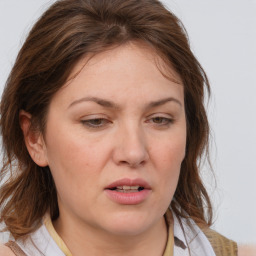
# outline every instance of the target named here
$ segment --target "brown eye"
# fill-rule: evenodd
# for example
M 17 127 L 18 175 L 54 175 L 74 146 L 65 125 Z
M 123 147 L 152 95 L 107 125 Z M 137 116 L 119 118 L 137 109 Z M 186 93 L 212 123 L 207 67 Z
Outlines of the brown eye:
M 169 118 L 163 117 L 157 116 L 159 117 L 154 117 L 150 120 L 152 120 L 152 123 L 159 125 L 167 125 L 173 122 L 173 120 Z
M 110 122 L 106 119 L 102 118 L 97 118 L 93 119 L 83 120 L 82 121 L 81 120 L 82 124 L 88 127 L 93 128 L 100 128 L 109 123 Z

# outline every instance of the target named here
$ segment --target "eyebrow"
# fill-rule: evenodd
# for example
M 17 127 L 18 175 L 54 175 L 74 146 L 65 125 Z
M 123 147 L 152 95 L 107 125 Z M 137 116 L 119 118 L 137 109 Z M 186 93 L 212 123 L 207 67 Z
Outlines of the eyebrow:
M 85 102 L 94 102 L 101 106 L 108 108 L 118 109 L 122 108 L 113 102 L 102 98 L 94 97 L 84 97 L 82 98 L 74 101 L 67 107 L 69 108 L 80 103 Z M 172 97 L 167 97 L 169 98 L 166 98 L 155 101 L 150 102 L 146 107 L 146 109 L 154 108 L 165 104 L 168 102 L 173 102 L 177 103 L 180 107 L 182 107 L 182 103 L 177 99 Z
M 89 101 L 97 103 L 99 105 L 104 106 L 102 107 L 113 108 L 118 108 L 117 105 L 112 102 L 108 100 L 96 97 L 83 97 L 83 98 L 76 100 L 71 103 L 68 108 L 69 108 L 75 105 L 83 102 L 87 102 Z
M 150 102 L 147 107 L 148 108 L 153 108 L 166 104 L 168 102 L 174 102 L 181 106 L 182 108 L 182 104 L 178 99 L 171 97 L 167 97 L 169 98 L 165 98 L 157 101 Z

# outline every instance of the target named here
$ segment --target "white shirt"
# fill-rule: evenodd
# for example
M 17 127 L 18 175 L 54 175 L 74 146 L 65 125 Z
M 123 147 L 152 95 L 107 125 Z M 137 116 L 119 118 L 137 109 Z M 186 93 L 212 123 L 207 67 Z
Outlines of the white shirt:
M 174 227 L 174 242 L 175 240 L 174 249 L 174 256 L 190 256 L 189 251 L 190 249 L 191 256 L 216 256 L 216 255 L 209 241 L 202 231 L 200 229 L 195 223 L 194 220 L 181 218 L 181 225 L 176 215 L 174 214 L 173 213 Z M 183 230 L 182 228 L 183 225 Z

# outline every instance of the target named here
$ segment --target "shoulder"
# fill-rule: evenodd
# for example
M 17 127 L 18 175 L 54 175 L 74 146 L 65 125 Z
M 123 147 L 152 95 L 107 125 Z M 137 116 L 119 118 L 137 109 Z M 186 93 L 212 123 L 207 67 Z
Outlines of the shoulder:
M 212 246 L 214 251 L 215 252 L 217 256 L 219 255 L 223 256 L 222 255 L 234 256 L 238 255 L 238 248 L 237 243 L 229 239 L 215 231 L 209 228 L 205 228 L 207 229 L 203 229 L 204 234 L 205 234 Z
M 218 255 L 228 255 L 249 256 L 256 256 L 256 245 L 248 244 L 249 245 L 243 244 L 242 244 L 237 245 L 237 243 L 210 229 L 203 230 L 203 231 L 207 237 L 211 244 L 217 256 Z
M 256 254 L 256 245 L 242 245 L 242 244 L 238 246 L 238 256 L 255 256 Z
M 0 244 L 0 255 L 9 256 L 15 256 L 15 255 L 12 251 L 11 249 L 6 246 L 2 244 Z

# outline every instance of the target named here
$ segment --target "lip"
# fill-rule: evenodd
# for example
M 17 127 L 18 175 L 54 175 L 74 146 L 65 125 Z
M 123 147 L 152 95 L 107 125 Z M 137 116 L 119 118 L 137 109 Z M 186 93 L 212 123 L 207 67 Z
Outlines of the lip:
M 108 185 L 105 189 L 110 189 L 114 187 L 127 185 L 128 186 L 134 186 L 138 185 L 139 186 L 144 187 L 144 189 L 148 189 L 151 190 L 151 188 L 149 184 L 144 180 L 139 178 L 135 179 L 124 178 L 119 180 L 118 180 Z
M 131 179 L 125 178 L 116 181 L 110 184 L 106 187 L 104 191 L 108 198 L 112 201 L 118 204 L 125 205 L 137 205 L 143 203 L 150 195 L 152 191 L 150 186 L 145 180 L 141 179 Z M 115 187 L 122 186 L 126 186 L 135 186 L 137 185 L 144 188 L 143 190 L 136 192 L 125 193 L 119 192 L 115 190 L 110 189 Z

